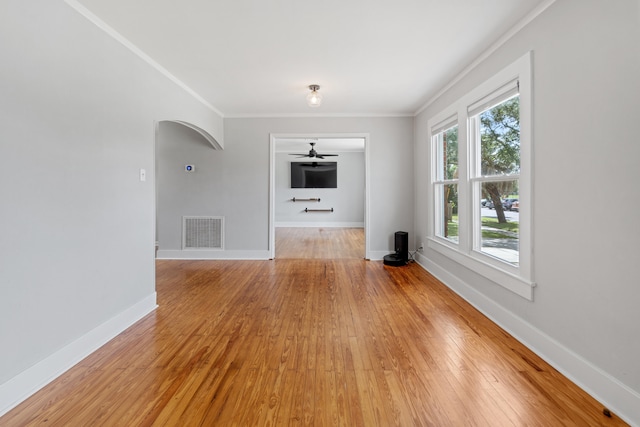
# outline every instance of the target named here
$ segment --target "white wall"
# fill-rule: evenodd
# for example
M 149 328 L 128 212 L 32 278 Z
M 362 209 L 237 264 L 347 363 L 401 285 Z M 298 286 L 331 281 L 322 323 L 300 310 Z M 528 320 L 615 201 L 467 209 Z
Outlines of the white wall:
M 296 158 L 284 153 L 276 153 L 275 160 L 275 222 L 276 226 L 302 227 L 306 226 L 339 227 L 364 227 L 365 181 L 365 159 L 364 152 L 340 152 L 338 156 L 325 159 L 337 162 L 337 188 L 304 189 L 304 188 L 290 188 L 290 165 L 292 161 L 305 160 Z M 320 198 L 320 202 L 292 202 L 293 197 L 297 199 L 310 198 Z M 334 212 L 316 212 L 312 213 L 304 212 L 305 208 L 314 209 L 334 209 Z
M 412 160 L 413 118 L 408 117 L 392 118 L 249 118 L 225 119 L 226 158 L 232 165 L 232 183 L 229 192 L 236 194 L 243 193 L 246 197 L 240 198 L 234 206 L 234 219 L 238 225 L 228 224 L 227 231 L 233 233 L 238 242 L 255 242 L 268 249 L 269 179 L 269 152 L 270 134 L 369 134 L 370 192 L 370 239 L 369 244 L 372 258 L 380 258 L 393 250 L 393 234 L 399 230 L 410 230 L 413 223 L 413 164 Z
M 242 209 L 253 210 L 245 195 L 248 189 L 239 187 L 232 175 L 239 169 L 251 173 L 245 166 L 256 161 L 252 155 L 233 157 L 236 161 L 231 161 L 234 150 L 229 143 L 226 150 L 216 150 L 196 132 L 179 124 L 164 121 L 159 124 L 156 152 L 157 166 L 157 238 L 159 245 L 158 258 L 268 258 L 268 250 L 237 241 L 234 230 L 242 224 L 236 224 L 233 217 Z M 363 226 L 364 216 L 364 153 L 342 152 L 338 158 L 340 163 L 339 189 L 313 189 L 313 194 L 322 196 L 321 204 L 315 203 L 309 207 L 334 206 L 335 213 L 300 214 L 306 205 L 289 201 L 290 197 L 311 197 L 308 189 L 289 189 L 288 167 L 291 157 L 285 154 L 278 155 L 277 169 L 276 198 L 283 212 L 280 220 L 290 225 L 306 221 L 307 225 L 340 226 Z M 203 216 L 223 216 L 231 231 L 225 233 L 225 250 L 182 250 L 182 219 L 184 215 Z M 195 172 L 184 172 L 185 164 L 195 165 Z M 257 220 L 249 217 L 247 221 Z M 269 187 L 262 187 L 265 192 Z
M 159 222 L 160 247 L 158 258 L 269 259 L 269 198 L 270 134 L 369 134 L 371 181 L 370 247 L 373 258 L 380 258 L 393 250 L 393 234 L 399 230 L 410 230 L 413 223 L 413 165 L 412 160 L 413 118 L 400 118 L 225 118 L 224 150 L 215 152 L 192 140 L 190 136 L 175 125 L 171 152 L 159 153 L 159 161 L 164 164 L 168 155 L 173 156 L 174 170 L 182 168 L 185 162 L 194 162 L 198 171 L 187 178 L 181 171 L 176 175 L 198 183 L 180 197 L 163 199 L 163 175 L 160 171 Z M 188 212 L 225 216 L 225 247 L 223 251 L 181 251 L 172 242 L 165 246 L 166 227 L 173 227 L 174 234 L 168 241 L 177 242 L 175 231 L 176 218 Z M 163 215 L 169 205 L 173 206 L 167 224 Z M 178 206 L 187 199 L 191 199 L 186 210 Z M 172 190 L 176 195 L 181 186 Z M 179 145 L 182 139 L 185 145 Z
M 157 238 L 159 246 L 159 256 L 170 251 L 182 251 L 182 216 L 224 216 L 225 210 L 226 193 L 225 189 L 228 184 L 226 178 L 226 164 L 224 160 L 224 151 L 216 149 L 198 133 L 180 124 L 169 122 L 159 123 L 156 149 L 157 221 Z M 194 172 L 186 172 L 184 167 L 189 164 L 195 166 Z
M 399 230 L 410 230 L 413 222 L 412 198 L 413 192 L 412 165 L 413 118 L 227 118 L 225 122 L 225 150 L 213 151 L 193 133 L 188 132 L 175 124 L 160 124 L 160 138 L 164 147 L 158 150 L 159 168 L 171 166 L 173 176 L 167 178 L 161 169 L 158 176 L 159 189 L 158 219 L 160 246 L 158 258 L 251 259 L 265 259 L 269 257 L 269 150 L 270 134 L 369 134 L 371 178 L 371 250 L 373 258 L 380 258 L 393 250 L 393 234 Z M 179 230 L 176 225 L 181 215 L 223 215 L 225 219 L 225 247 L 223 251 L 183 251 L 179 249 Z M 194 163 L 197 170 L 193 175 L 182 172 L 185 163 Z M 172 186 L 168 191 L 164 184 Z
M 222 120 L 216 115 L 63 2 L 5 0 L 0 17 L 0 219 L 0 365 L 0 413 L 155 307 L 154 234 L 154 144 L 156 119 L 188 120 L 222 139 Z M 147 181 L 139 181 L 139 169 L 146 169 Z
M 582 386 L 630 420 L 640 425 L 640 336 L 637 329 L 640 324 L 638 272 L 640 225 L 636 219 L 640 210 L 639 169 L 640 148 L 636 123 L 640 108 L 640 3 L 635 0 L 608 2 L 593 0 L 558 0 L 540 16 L 518 33 L 432 104 L 416 118 L 415 160 L 416 182 L 427 183 L 429 179 L 427 120 L 496 72 L 528 51 L 533 50 L 534 228 L 534 302 L 527 301 L 428 248 L 420 261 L 458 291 L 552 362 Z M 423 184 L 416 186 L 416 234 L 426 238 L 430 187 Z

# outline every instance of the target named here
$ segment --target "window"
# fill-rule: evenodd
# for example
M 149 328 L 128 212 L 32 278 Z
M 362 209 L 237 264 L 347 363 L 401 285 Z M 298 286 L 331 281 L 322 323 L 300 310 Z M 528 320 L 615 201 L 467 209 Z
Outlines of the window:
M 458 126 L 455 125 L 439 132 L 434 136 L 434 146 L 435 150 L 434 157 L 436 160 L 435 170 L 436 176 L 434 189 L 436 204 L 436 218 L 435 234 L 440 237 L 447 239 L 456 244 L 458 240 L 458 148 Z
M 519 212 L 511 210 L 514 201 L 519 201 L 520 134 L 519 95 L 509 93 L 497 99 L 498 104 L 479 111 L 469 119 L 469 142 L 471 147 L 473 166 L 471 173 L 471 181 L 473 188 L 473 194 L 479 194 L 483 199 L 474 198 L 473 203 L 474 224 L 480 224 L 474 230 L 474 248 L 497 259 L 517 266 L 519 262 Z M 517 91 L 517 83 L 513 83 L 513 91 Z M 484 207 L 481 200 L 485 201 Z
M 429 121 L 432 162 L 431 202 L 433 219 L 428 234 L 429 246 L 488 278 L 528 299 L 533 299 L 531 221 L 532 196 L 531 191 L 531 92 L 530 55 L 527 54 Z

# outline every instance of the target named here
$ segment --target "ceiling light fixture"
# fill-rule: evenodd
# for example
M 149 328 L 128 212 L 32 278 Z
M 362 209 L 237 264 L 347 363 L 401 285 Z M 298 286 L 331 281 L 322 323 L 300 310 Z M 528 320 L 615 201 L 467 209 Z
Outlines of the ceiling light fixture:
M 307 101 L 309 106 L 312 107 L 317 107 L 321 105 L 322 101 L 322 95 L 317 92 L 320 88 L 320 86 L 315 84 L 314 85 L 310 85 L 308 86 L 311 91 L 307 96 Z

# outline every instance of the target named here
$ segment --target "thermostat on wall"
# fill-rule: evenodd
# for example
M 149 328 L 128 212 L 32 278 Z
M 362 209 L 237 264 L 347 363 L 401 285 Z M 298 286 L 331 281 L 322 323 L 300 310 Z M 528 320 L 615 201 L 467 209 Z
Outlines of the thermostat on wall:
M 195 171 L 195 166 L 193 165 L 185 165 L 185 171 L 187 172 L 191 172 Z

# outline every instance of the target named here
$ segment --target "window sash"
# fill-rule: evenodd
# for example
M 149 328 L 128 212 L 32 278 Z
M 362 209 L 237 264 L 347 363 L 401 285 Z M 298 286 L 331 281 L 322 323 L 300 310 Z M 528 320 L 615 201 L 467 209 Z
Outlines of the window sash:
M 457 234 L 455 239 L 451 238 L 447 232 L 450 220 L 453 224 L 453 206 L 449 207 L 446 197 L 446 191 L 448 187 L 456 187 L 456 192 L 458 192 L 458 186 L 457 182 L 450 182 L 446 183 L 439 183 L 434 185 L 435 203 L 435 213 L 434 218 L 435 226 L 434 233 L 436 237 L 445 239 L 450 243 L 457 244 Z M 459 199 L 457 197 L 455 202 L 458 203 Z
M 454 114 L 441 121 L 434 125 L 431 129 L 431 135 L 435 136 L 448 130 L 458 125 L 458 118 L 457 114 Z
M 484 97 L 491 100 L 484 103 L 479 110 L 475 111 L 474 115 L 469 114 L 468 120 L 469 132 L 469 140 L 471 165 L 469 173 L 472 180 L 480 179 L 495 180 L 502 180 L 506 177 L 519 177 L 520 173 L 507 173 L 488 175 L 482 175 L 482 149 L 480 131 L 481 126 L 480 121 L 480 115 L 484 112 L 516 96 L 520 96 L 519 90 L 519 84 L 515 89 L 511 87 L 508 91 L 504 91 L 505 85 L 496 92 Z M 522 161 L 522 125 L 520 131 L 520 161 Z
M 519 81 L 517 78 L 510 81 L 491 93 L 478 100 L 467 107 L 467 111 L 468 117 L 474 117 L 487 110 L 505 101 L 514 96 L 519 94 Z
M 444 136 L 450 130 L 458 126 L 457 122 L 452 123 L 446 121 L 446 125 L 436 133 L 432 133 L 432 149 L 434 173 L 433 180 L 435 182 L 444 182 L 448 180 L 455 180 L 451 178 L 447 178 L 447 169 L 448 164 L 445 159 L 446 150 L 444 142 Z M 458 162 L 454 165 L 459 168 Z

